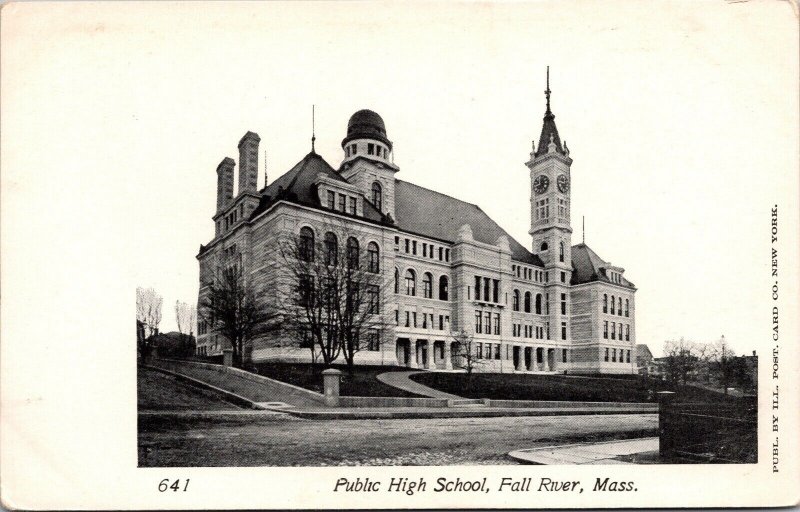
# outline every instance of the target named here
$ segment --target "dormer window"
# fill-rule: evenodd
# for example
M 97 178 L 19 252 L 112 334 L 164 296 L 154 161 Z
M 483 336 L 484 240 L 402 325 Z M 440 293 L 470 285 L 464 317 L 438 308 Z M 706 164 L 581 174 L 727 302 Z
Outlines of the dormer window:
M 368 152 L 367 150 L 368 155 L 373 155 L 374 153 L 375 145 L 372 143 L 368 143 Z

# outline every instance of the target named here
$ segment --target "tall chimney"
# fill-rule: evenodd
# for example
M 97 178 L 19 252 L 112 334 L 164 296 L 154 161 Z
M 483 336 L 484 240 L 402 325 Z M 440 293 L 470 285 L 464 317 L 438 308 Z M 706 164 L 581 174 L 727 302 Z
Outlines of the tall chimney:
M 238 145 L 239 151 L 239 181 L 238 194 L 246 192 L 256 193 L 257 189 L 258 159 L 258 149 L 260 138 L 256 133 L 249 131 L 242 137 Z
M 218 176 L 217 193 L 217 213 L 221 212 L 231 202 L 233 194 L 233 172 L 235 164 L 234 160 L 229 157 L 225 157 L 218 166 L 216 171 Z

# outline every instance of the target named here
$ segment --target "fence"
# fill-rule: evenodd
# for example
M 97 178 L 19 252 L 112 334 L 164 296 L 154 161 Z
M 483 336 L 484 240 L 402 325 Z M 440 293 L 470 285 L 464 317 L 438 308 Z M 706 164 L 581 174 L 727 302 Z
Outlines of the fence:
M 673 403 L 668 399 L 662 400 L 659 409 L 660 456 L 667 461 L 679 463 L 695 462 L 710 463 L 757 463 L 757 406 L 755 397 L 747 397 L 733 403 Z

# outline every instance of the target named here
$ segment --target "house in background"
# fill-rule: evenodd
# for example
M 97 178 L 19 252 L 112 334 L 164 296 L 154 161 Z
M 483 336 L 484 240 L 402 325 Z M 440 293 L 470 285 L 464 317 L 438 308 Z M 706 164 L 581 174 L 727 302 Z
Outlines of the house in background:
M 637 373 L 645 376 L 649 375 L 652 367 L 653 356 L 649 348 L 646 344 L 636 344 L 636 361 Z

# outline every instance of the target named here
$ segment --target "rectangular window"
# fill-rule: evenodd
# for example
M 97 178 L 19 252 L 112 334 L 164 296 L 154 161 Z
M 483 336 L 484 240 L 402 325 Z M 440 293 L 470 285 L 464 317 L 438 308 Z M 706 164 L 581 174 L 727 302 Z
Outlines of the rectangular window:
M 367 285 L 366 290 L 368 310 L 368 313 L 373 314 L 379 313 L 379 291 L 377 285 Z
M 412 254 L 415 255 L 417 254 L 417 241 L 412 241 Z
M 299 276 L 298 291 L 298 304 L 303 307 L 310 306 L 312 305 L 314 293 L 314 281 L 312 276 L 304 274 Z
M 605 348 L 605 354 L 604 361 L 607 362 L 609 361 L 609 348 Z
M 614 315 L 615 314 L 616 314 L 615 306 L 616 302 L 615 298 L 612 294 L 611 298 L 610 310 L 610 314 Z
M 351 152 L 353 155 L 357 154 L 357 144 L 352 144 L 351 148 Z
M 568 361 L 568 354 L 567 349 L 562 349 L 562 361 L 563 363 L 567 363 Z
M 616 355 L 617 351 L 616 349 L 612 349 L 612 362 L 616 362 Z
M 339 209 L 342 213 L 346 211 L 346 201 L 347 197 L 343 194 L 339 194 Z
M 496 280 L 493 280 L 492 297 L 493 302 L 498 303 L 499 301 L 499 280 L 494 279 Z
M 400 244 L 400 238 L 399 236 L 395 236 L 395 251 L 399 252 Z
M 407 311 L 405 313 L 406 318 L 405 319 L 405 327 L 410 327 L 410 313 L 411 312 Z
M 494 353 L 494 359 L 498 359 L 497 360 L 501 359 L 501 345 L 499 344 L 495 344 Z
M 482 280 L 480 276 L 475 276 L 475 294 L 476 300 L 480 300 L 481 296 L 481 292 Z
M 608 333 L 609 335 L 608 328 L 608 321 L 604 321 L 604 330 L 603 335 L 604 339 L 608 339 Z
M 449 315 L 445 315 L 445 329 L 448 329 L 449 327 L 449 321 L 450 323 Z
M 626 324 L 625 340 L 628 341 L 630 341 L 630 325 L 628 324 Z
M 616 339 L 616 324 L 615 322 L 611 322 L 611 338 L 612 340 Z
M 603 313 L 607 313 L 608 311 L 608 298 L 607 294 L 604 294 L 603 299 L 603 310 L 602 308 Z
M 567 338 L 567 326 L 566 322 L 562 322 L 561 325 L 561 338 L 562 340 L 566 340 Z
M 487 334 L 491 334 L 491 313 L 489 312 L 485 312 L 484 315 L 485 322 L 484 329 L 484 333 Z
M 408 238 L 406 238 L 405 241 L 405 253 L 409 253 L 409 246 L 410 242 Z
M 619 316 L 622 316 L 623 314 L 622 302 L 622 298 L 620 296 L 618 303 L 618 312 Z
M 368 345 L 367 349 L 370 351 L 380 351 L 380 332 L 376 329 L 370 329 L 368 333 Z
M 561 271 L 560 274 L 560 279 L 561 283 L 565 283 L 566 281 L 566 273 L 563 271 Z
M 561 313 L 562 315 L 566 315 L 566 295 L 567 294 L 563 293 L 561 295 Z
M 492 344 L 487 342 L 484 346 L 484 358 L 487 359 L 491 359 L 492 357 Z
M 395 312 L 395 317 L 396 325 L 400 326 L 399 325 L 399 309 L 396 309 Z
M 349 198 L 350 210 L 350 214 L 354 215 L 356 214 L 357 206 L 357 200 L 354 196 Z
M 490 279 L 488 278 L 483 278 L 484 289 L 483 290 L 483 297 L 485 302 L 489 302 L 490 298 Z
M 439 330 L 444 330 L 444 320 L 443 315 L 439 315 Z
M 494 327 L 494 333 L 495 335 L 499 335 L 501 334 L 500 327 L 500 314 L 495 312 L 494 317 L 495 322 Z
M 482 332 L 482 318 L 483 316 L 481 311 L 477 310 L 475 312 L 475 332 L 479 334 Z
M 625 317 L 629 317 L 629 301 L 627 298 L 625 301 Z
M 413 327 L 416 328 L 417 326 L 417 314 L 416 312 L 412 312 Z
M 336 194 L 332 191 L 328 191 L 327 193 L 328 203 L 328 208 L 333 210 L 335 207 Z
M 445 249 L 445 261 L 448 262 L 450 261 L 450 251 L 449 249 Z
M 427 324 L 427 314 L 423 314 L 423 318 L 422 316 L 423 322 L 422 327 L 423 329 L 427 329 L 428 325 Z
M 482 359 L 483 357 L 483 347 L 482 343 L 478 342 L 477 344 L 476 342 L 476 354 L 475 354 L 477 359 Z
M 439 247 L 438 252 L 438 257 L 439 261 L 442 261 L 443 259 L 443 248 L 441 247 Z
M 423 242 L 422 245 L 422 253 L 423 257 L 427 257 L 427 254 L 428 244 Z
M 370 143 L 368 143 L 368 155 L 373 155 L 374 153 L 374 144 Z

